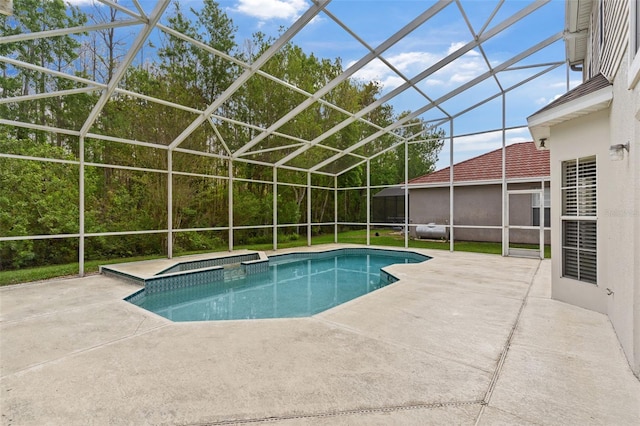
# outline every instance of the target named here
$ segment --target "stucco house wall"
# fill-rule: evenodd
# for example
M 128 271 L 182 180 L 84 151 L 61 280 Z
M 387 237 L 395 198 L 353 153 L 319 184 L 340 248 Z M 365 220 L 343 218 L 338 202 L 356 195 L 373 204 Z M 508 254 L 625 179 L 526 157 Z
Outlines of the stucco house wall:
M 569 61 L 584 60 L 585 83 L 567 94 L 570 100 L 563 103 L 561 98 L 529 118 L 529 127 L 537 142 L 543 137 L 549 137 L 545 146 L 550 147 L 551 171 L 551 193 L 552 245 L 559 248 L 562 241 L 561 200 L 562 162 L 595 155 L 597 172 L 597 285 L 562 277 L 562 249 L 552 251 L 552 298 L 607 314 L 616 332 L 623 350 L 635 374 L 640 377 L 640 85 L 640 52 L 630 37 L 635 36 L 640 22 L 636 21 L 634 8 L 640 6 L 632 2 L 617 1 L 593 2 L 588 28 L 575 28 L 579 35 L 586 34 L 589 51 L 583 56 L 569 44 Z M 580 87 L 587 87 L 600 72 L 610 85 L 599 90 L 579 92 Z M 629 143 L 629 147 L 620 161 L 610 161 L 609 152 L 612 145 Z M 606 30 L 603 42 L 599 26 L 602 21 Z M 604 102 L 595 100 L 598 93 L 605 93 Z M 568 28 L 575 27 L 571 16 L 567 16 Z M 602 20 L 599 15 L 600 10 L 606 10 Z M 580 94 L 571 99 L 571 92 Z
M 499 185 L 484 185 L 469 187 L 455 187 L 454 192 L 454 225 L 468 225 L 501 226 L 501 189 Z M 440 187 L 438 188 L 421 188 L 409 190 L 410 198 L 409 218 L 411 224 L 423 224 L 434 223 L 448 226 L 450 214 L 449 208 L 450 204 L 450 192 L 448 187 Z M 454 235 L 455 240 L 501 242 L 501 229 L 471 229 L 455 228 Z M 416 238 L 416 227 L 411 227 L 411 236 Z M 492 207 L 498 205 L 498 210 Z
M 598 285 L 576 281 L 562 276 L 562 261 L 560 249 L 552 254 L 552 298 L 608 314 L 636 374 L 640 374 L 640 260 L 640 178 L 639 174 L 640 122 L 635 116 L 640 114 L 640 95 L 637 88 L 631 91 L 626 88 L 625 67 L 620 67 L 620 77 L 613 81 L 613 96 L 615 100 L 609 108 L 555 125 L 550 130 L 551 148 L 551 201 L 552 229 L 551 244 L 555 247 L 561 247 L 561 203 L 562 161 L 595 155 L 597 171 L 597 225 Z M 610 145 L 628 142 L 630 146 L 622 161 L 609 161 L 609 149 Z
M 609 131 L 609 113 L 605 110 L 562 123 L 551 128 L 551 138 L 554 144 L 551 150 L 551 213 L 552 227 L 551 244 L 555 247 L 562 247 L 562 232 L 561 212 L 562 200 L 561 190 L 562 174 L 562 162 L 595 155 L 598 176 L 597 181 L 597 194 L 600 199 L 602 192 L 606 190 L 600 179 L 608 163 Z M 593 310 L 606 313 L 605 292 L 605 287 L 598 285 L 577 281 L 562 276 L 562 265 L 561 250 L 552 253 L 552 297 L 559 300 L 575 304 Z M 606 235 L 601 230 L 601 218 L 598 214 L 597 244 L 600 248 Z M 602 282 L 602 260 L 598 259 L 598 282 Z
M 478 185 L 458 186 L 454 187 L 454 236 L 455 240 L 472 241 L 501 242 L 502 236 L 502 229 L 496 229 L 457 228 L 457 226 L 483 226 L 502 227 L 502 188 L 501 184 Z M 441 224 L 449 224 L 449 206 L 450 194 L 449 187 L 433 187 L 431 188 L 417 188 L 409 189 L 409 218 L 412 225 L 432 223 Z M 533 210 L 530 194 L 518 196 L 516 202 L 511 202 L 509 208 L 510 223 L 529 226 L 533 226 Z M 516 243 L 539 244 L 539 234 L 535 231 L 511 230 L 510 241 Z M 542 187 L 540 183 L 509 184 L 508 189 L 538 189 Z M 416 237 L 416 227 L 412 226 L 410 232 L 412 237 Z M 545 237 L 545 244 L 549 242 L 550 234 L 547 230 Z
M 629 143 L 631 148 L 622 161 L 604 161 L 599 188 L 599 200 L 601 208 L 599 212 L 599 231 L 602 237 L 598 242 L 602 248 L 599 252 L 602 282 L 613 291 L 612 296 L 606 298 L 607 312 L 617 333 L 623 348 L 631 357 L 635 373 L 640 375 L 640 88 L 638 83 L 631 91 L 627 87 L 628 57 L 627 53 L 613 82 L 613 100 L 609 114 L 610 144 Z
M 450 190 L 451 166 L 433 172 L 413 179 L 408 182 L 410 232 L 413 237 L 417 236 L 418 226 L 430 224 L 445 225 L 449 228 L 453 225 L 453 240 L 499 242 L 503 241 L 503 226 L 509 226 L 509 243 L 540 244 L 540 227 L 534 224 L 533 197 L 531 193 L 509 195 L 509 223 L 503 223 L 503 179 L 506 180 L 508 190 L 536 190 L 540 192 L 543 182 L 548 189 L 550 172 L 548 152 L 537 150 L 534 142 L 517 142 L 457 163 L 453 165 L 453 214 L 450 213 Z M 515 226 L 537 227 L 534 229 L 515 229 L 510 227 Z M 545 245 L 549 240 L 549 233 L 545 230 Z M 503 160 L 505 173 L 503 178 Z

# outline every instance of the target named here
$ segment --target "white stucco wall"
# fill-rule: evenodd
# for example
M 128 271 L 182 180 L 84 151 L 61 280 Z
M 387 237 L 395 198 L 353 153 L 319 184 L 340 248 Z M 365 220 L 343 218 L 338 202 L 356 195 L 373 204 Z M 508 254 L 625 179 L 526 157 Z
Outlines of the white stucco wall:
M 630 148 L 622 161 L 608 161 L 603 171 L 602 192 L 598 194 L 602 208 L 598 214 L 602 218 L 598 228 L 605 237 L 602 241 L 603 247 L 599 252 L 603 269 L 601 275 L 614 294 L 607 298 L 607 312 L 615 329 L 624 350 L 636 374 L 640 374 L 640 87 L 628 89 L 628 58 L 624 57 L 615 77 L 613 84 L 613 101 L 611 106 L 610 119 L 611 144 L 630 143 Z
M 620 66 L 613 84 L 613 100 L 609 108 L 561 123 L 551 127 L 551 212 L 552 226 L 551 245 L 558 248 L 552 252 L 552 294 L 553 298 L 607 314 L 610 319 L 632 368 L 636 375 L 640 375 L 640 87 L 628 89 L 627 66 Z M 596 155 L 597 173 L 597 206 L 598 284 L 594 285 L 562 277 L 561 252 L 561 203 L 562 161 Z M 611 161 L 609 157 L 609 147 L 614 144 L 624 144 L 628 142 L 630 146 L 622 161 Z
M 597 178 L 597 194 L 599 198 L 606 187 L 601 177 L 607 166 L 609 142 L 609 110 L 604 110 L 559 124 L 551 128 L 551 138 L 552 148 L 550 153 L 551 171 L 551 246 L 558 248 L 552 251 L 552 298 L 578 305 L 582 307 L 600 312 L 606 313 L 606 286 L 603 280 L 602 271 L 602 259 L 598 256 L 598 285 L 582 282 L 569 278 L 562 277 L 562 224 L 560 219 L 562 204 L 561 192 L 562 176 L 562 162 L 579 158 L 596 156 Z M 599 250 L 602 246 L 605 236 L 601 230 L 600 216 L 598 218 L 597 243 Z M 602 204 L 598 197 L 598 204 L 599 214 L 602 209 Z

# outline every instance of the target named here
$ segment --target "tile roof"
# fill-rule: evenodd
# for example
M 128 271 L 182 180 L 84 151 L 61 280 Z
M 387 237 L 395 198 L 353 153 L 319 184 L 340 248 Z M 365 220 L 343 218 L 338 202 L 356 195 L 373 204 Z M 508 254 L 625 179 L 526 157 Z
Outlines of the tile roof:
M 538 150 L 533 142 L 524 142 L 506 146 L 506 179 L 550 177 L 550 172 L 549 150 Z M 454 164 L 454 182 L 471 181 L 498 180 L 502 178 L 502 149 L 500 148 L 485 154 Z M 444 183 L 449 182 L 449 166 L 432 173 L 410 180 L 409 184 L 430 183 Z

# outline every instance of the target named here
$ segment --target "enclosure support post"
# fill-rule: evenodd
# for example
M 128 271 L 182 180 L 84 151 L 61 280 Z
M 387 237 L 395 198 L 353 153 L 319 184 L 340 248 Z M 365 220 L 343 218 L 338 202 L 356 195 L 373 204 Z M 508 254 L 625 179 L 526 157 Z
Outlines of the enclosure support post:
M 273 171 L 273 251 L 277 250 L 278 232 L 277 226 L 278 222 L 278 201 L 277 178 L 277 167 L 274 166 Z
M 228 250 L 233 252 L 233 160 L 229 157 L 228 172 L 228 227 L 229 225 L 228 234 Z
M 405 180 L 404 189 L 404 247 L 408 249 L 409 227 L 409 202 L 408 183 L 409 175 L 408 171 L 409 157 L 408 152 L 409 146 L 407 140 L 405 140 L 404 145 L 404 153 L 405 151 L 404 159 L 404 182 Z
M 167 227 L 168 231 L 167 240 L 167 256 L 170 260 L 173 256 L 173 198 L 172 191 L 173 193 L 172 154 L 172 150 L 168 150 L 167 157 L 167 172 L 168 170 L 167 178 Z
M 370 199 L 370 161 L 371 160 L 367 159 L 366 164 L 366 184 L 367 186 L 366 191 L 367 201 L 366 206 L 367 210 L 366 219 L 366 245 L 369 246 L 370 244 L 370 223 L 371 219 L 370 214 L 371 210 Z
M 307 175 L 307 245 L 311 247 L 311 217 L 312 219 L 311 210 L 311 172 L 308 172 Z
M 502 164 L 501 172 L 502 184 L 502 256 L 507 256 L 509 251 L 509 245 L 508 212 L 507 213 L 508 206 L 507 197 L 509 196 L 507 191 L 506 170 L 506 98 L 504 92 L 502 95 Z
M 454 184 L 453 186 L 454 178 L 454 138 L 453 134 L 454 130 L 454 124 L 452 118 L 450 121 L 450 138 L 449 142 L 450 154 L 450 165 L 449 188 L 450 203 L 449 210 L 449 235 L 450 251 L 453 252 L 454 250 Z
M 79 276 L 84 277 L 85 241 L 85 163 L 84 136 L 79 136 L 79 244 L 78 248 L 79 268 Z
M 539 213 L 540 233 L 539 238 L 540 244 L 539 242 L 540 248 L 539 247 L 540 255 L 540 259 L 544 259 L 544 243 L 545 215 L 544 210 L 545 212 L 545 202 L 544 198 L 545 188 L 545 183 L 543 179 L 541 182 L 540 204 Z
M 337 175 L 335 176 L 334 177 L 334 243 L 338 243 L 338 192 L 337 187 L 338 189 L 337 181 L 338 183 L 338 179 Z

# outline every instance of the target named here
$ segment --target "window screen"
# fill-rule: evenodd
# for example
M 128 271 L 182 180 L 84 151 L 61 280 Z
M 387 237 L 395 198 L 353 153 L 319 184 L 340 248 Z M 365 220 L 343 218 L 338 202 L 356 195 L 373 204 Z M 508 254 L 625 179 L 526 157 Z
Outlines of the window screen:
M 597 208 L 596 161 L 594 157 L 563 162 L 562 175 L 562 250 L 563 276 L 591 283 L 597 283 Z
M 640 2 L 639 0 L 635 0 L 635 18 L 634 22 L 635 30 L 635 51 L 636 53 L 640 51 Z M 632 30 L 633 32 L 633 27 Z

